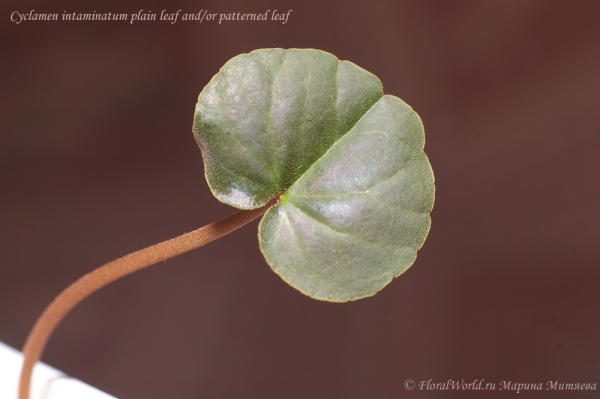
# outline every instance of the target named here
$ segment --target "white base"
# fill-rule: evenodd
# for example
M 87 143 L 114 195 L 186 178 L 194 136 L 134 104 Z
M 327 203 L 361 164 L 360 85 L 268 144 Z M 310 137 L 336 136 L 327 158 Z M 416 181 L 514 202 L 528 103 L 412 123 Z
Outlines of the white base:
M 34 369 L 32 382 L 30 399 L 116 399 L 116 398 L 78 380 L 68 376 L 62 372 L 45 364 L 38 362 Z M 0 398 L 5 399 L 17 399 L 18 393 L 18 384 L 23 358 L 22 353 L 0 342 Z

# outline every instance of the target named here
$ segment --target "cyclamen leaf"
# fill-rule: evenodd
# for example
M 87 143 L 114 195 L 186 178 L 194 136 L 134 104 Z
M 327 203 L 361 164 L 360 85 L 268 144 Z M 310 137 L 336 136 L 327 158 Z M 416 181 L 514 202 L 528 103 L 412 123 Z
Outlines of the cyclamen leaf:
M 429 231 L 434 195 L 434 175 L 423 149 L 424 137 L 423 126 L 417 114 L 396 96 L 383 95 L 380 81 L 372 74 L 347 61 L 338 61 L 333 55 L 317 50 L 263 49 L 231 59 L 200 94 L 194 122 L 194 134 L 203 152 L 207 181 L 218 200 L 243 209 L 260 207 L 276 196 L 280 196 L 280 202 L 267 211 L 259 227 L 260 247 L 268 263 L 287 282 L 302 292 L 317 299 L 341 302 L 373 295 L 412 264 Z

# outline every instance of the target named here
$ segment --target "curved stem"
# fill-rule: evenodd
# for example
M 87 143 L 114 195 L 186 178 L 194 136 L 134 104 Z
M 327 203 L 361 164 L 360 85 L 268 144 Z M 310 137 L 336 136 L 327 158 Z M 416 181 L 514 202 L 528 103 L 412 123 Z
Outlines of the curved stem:
M 274 199 L 264 207 L 252 210 L 239 211 L 225 218 L 191 232 L 137 251 L 108 263 L 90 272 L 62 291 L 46 309 L 38 319 L 27 339 L 23 349 L 24 357 L 19 386 L 19 399 L 29 399 L 30 382 L 34 365 L 39 359 L 51 334 L 60 322 L 77 304 L 97 290 L 120 278 L 136 271 L 202 246 L 223 236 L 247 224 L 260 216 L 278 200 Z

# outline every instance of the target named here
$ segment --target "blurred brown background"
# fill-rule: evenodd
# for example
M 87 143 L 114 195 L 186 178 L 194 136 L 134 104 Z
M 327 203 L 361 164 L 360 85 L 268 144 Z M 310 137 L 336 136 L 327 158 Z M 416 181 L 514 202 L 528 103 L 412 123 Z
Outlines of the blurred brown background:
M 59 1 L 36 1 L 3 1 L 0 14 L 0 340 L 19 348 L 38 315 L 60 290 L 93 268 L 127 253 L 202 226 L 233 211 L 213 198 L 204 180 L 201 156 L 191 133 L 193 110 L 200 90 L 230 57 L 262 47 L 319 47 L 379 75 L 386 92 L 401 97 L 423 117 L 427 135 L 426 151 L 435 170 L 437 191 L 431 232 L 414 266 L 376 296 L 346 305 L 315 302 L 290 288 L 271 271 L 258 250 L 255 223 L 208 246 L 120 280 L 87 299 L 57 328 L 43 360 L 120 398 L 413 398 L 514 397 L 514 392 L 499 391 L 499 382 L 600 382 L 600 159 L 600 2 L 528 1 L 303 1 Z M 288 22 L 176 22 L 10 22 L 11 12 L 43 12 L 176 12 L 237 12 L 292 11 Z M 406 391 L 406 379 L 443 381 L 484 379 L 497 384 L 495 392 Z M 594 392 L 524 392 L 526 398 L 597 398 L 600 388 Z

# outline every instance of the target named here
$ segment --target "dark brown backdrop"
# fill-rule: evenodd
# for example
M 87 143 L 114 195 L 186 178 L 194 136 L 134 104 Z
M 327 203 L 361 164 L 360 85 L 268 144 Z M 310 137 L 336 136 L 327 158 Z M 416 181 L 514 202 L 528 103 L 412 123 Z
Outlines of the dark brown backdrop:
M 0 9 L 0 340 L 19 348 L 38 315 L 59 291 L 89 270 L 126 253 L 191 230 L 232 212 L 211 196 L 204 179 L 200 153 L 190 133 L 195 102 L 201 89 L 230 57 L 262 47 L 315 47 L 352 61 L 381 77 L 386 92 L 404 98 L 421 116 L 426 126 L 427 150 L 436 175 L 437 191 L 432 230 L 414 266 L 375 297 L 349 304 L 320 303 L 299 294 L 270 271 L 257 248 L 256 223 L 206 247 L 123 279 L 86 300 L 58 327 L 43 360 L 122 399 L 145 398 L 415 398 L 514 397 L 514 392 L 498 391 L 501 381 L 538 383 L 547 381 L 600 383 L 600 244 L 600 183 L 600 3 L 551 1 L 308 1 L 235 1 L 45 2 L 39 1 L 4 1 Z M 212 12 L 263 12 L 268 9 L 293 10 L 287 25 L 276 22 L 183 23 L 158 22 L 10 22 L 11 11 L 70 12 L 198 11 L 207 8 Z M 403 385 L 406 379 L 442 381 L 483 379 L 497 384 L 496 392 L 406 391 Z M 597 392 L 525 392 L 525 398 L 597 398 Z

